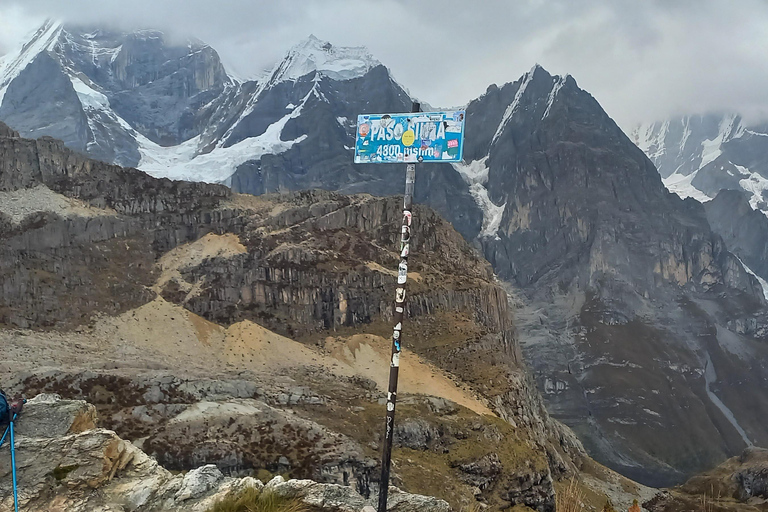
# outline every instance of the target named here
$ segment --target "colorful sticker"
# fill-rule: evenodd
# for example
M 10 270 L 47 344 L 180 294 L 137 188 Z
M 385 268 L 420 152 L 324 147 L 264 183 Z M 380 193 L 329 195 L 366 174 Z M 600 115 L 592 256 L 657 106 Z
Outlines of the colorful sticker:
M 413 130 L 409 129 L 404 132 L 402 136 L 401 141 L 404 146 L 408 147 L 412 146 L 415 140 L 415 134 Z

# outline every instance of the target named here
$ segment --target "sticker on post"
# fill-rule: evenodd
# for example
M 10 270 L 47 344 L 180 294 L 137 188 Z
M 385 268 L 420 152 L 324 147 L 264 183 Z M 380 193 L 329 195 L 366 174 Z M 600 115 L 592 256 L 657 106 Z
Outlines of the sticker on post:
M 403 288 L 397 288 L 396 291 L 396 303 L 403 303 L 405 300 L 405 289 Z
M 398 271 L 398 276 L 397 283 L 400 284 L 405 284 L 407 280 L 407 263 L 403 261 L 399 264 Z

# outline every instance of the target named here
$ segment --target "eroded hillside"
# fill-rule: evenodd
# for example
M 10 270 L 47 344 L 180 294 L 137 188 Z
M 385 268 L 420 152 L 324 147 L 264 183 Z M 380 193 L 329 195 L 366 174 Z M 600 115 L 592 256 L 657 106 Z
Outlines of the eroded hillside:
M 255 197 L 233 194 L 224 187 L 153 179 L 143 173 L 90 160 L 69 151 L 54 139 L 26 140 L 3 126 L 0 141 L 0 226 L 3 293 L 0 299 L 0 337 L 7 354 L 0 369 L 12 392 L 56 392 L 66 397 L 85 398 L 96 405 L 102 425 L 135 443 L 169 469 L 186 470 L 211 462 L 227 474 L 282 474 L 353 486 L 364 496 L 376 491 L 384 384 L 388 370 L 390 300 L 394 296 L 399 199 L 312 192 Z M 649 492 L 591 463 L 571 432 L 549 418 L 521 363 L 505 293 L 494 280 L 490 267 L 447 222 L 427 208 L 416 208 L 404 357 L 393 481 L 406 490 L 444 497 L 458 508 L 477 499 L 495 507 L 519 504 L 544 511 L 553 509 L 555 483 L 584 469 L 595 507 L 600 507 L 607 491 L 618 503 Z

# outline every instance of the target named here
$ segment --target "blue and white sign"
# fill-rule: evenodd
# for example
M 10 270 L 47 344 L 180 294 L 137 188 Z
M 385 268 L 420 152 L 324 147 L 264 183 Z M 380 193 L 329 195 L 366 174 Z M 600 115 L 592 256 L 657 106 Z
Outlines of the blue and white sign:
M 446 112 L 358 115 L 354 163 L 401 163 L 430 162 L 458 162 L 462 160 L 463 148 L 465 111 L 452 111 Z

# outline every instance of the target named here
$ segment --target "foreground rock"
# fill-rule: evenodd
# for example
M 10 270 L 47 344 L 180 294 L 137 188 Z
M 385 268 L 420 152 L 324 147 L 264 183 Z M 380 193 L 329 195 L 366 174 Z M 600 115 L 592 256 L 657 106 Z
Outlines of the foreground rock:
M 331 484 L 322 484 L 308 480 L 285 480 L 277 476 L 265 485 L 252 477 L 226 478 L 215 465 L 207 465 L 183 474 L 172 474 L 134 445 L 108 430 L 93 427 L 94 407 L 83 401 L 62 400 L 53 395 L 41 395 L 29 401 L 17 425 L 16 449 L 20 504 L 23 510 L 54 512 L 103 511 L 204 511 L 229 493 L 252 487 L 267 490 L 283 497 L 300 499 L 314 511 L 357 512 L 373 504 L 349 487 Z M 404 493 L 392 487 L 389 511 L 421 510 L 428 512 L 448 512 L 452 509 L 446 502 L 434 498 Z M 0 469 L 0 509 L 9 510 L 13 507 L 10 469 L 4 459 Z

